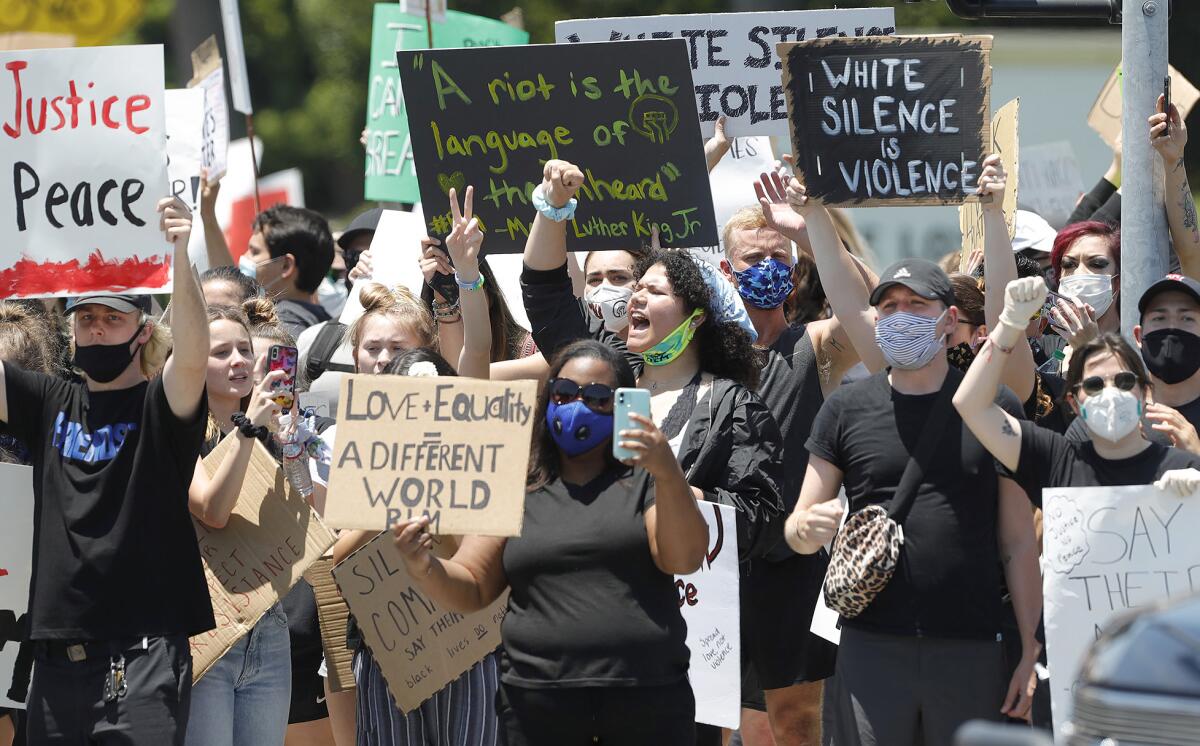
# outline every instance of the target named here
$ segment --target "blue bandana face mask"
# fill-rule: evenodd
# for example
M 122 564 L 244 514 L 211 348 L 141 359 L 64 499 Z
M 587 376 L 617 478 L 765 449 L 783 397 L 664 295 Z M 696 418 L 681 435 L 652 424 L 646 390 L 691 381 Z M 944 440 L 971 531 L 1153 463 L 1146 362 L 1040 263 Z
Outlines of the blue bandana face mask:
M 569 457 L 581 455 L 601 445 L 611 437 L 614 427 L 612 414 L 600 414 L 590 410 L 583 401 L 576 400 L 562 405 L 549 402 L 546 412 L 546 423 L 552 437 L 560 450 Z
M 746 302 L 758 308 L 769 309 L 776 308 L 783 304 L 794 288 L 791 267 L 777 259 L 769 257 L 743 271 L 734 273 L 738 283 L 739 293 Z

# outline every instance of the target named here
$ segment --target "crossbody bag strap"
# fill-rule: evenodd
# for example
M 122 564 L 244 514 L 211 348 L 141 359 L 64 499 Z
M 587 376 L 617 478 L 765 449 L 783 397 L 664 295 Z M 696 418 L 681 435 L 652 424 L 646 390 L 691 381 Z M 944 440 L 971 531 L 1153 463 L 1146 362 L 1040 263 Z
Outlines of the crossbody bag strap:
M 915 452 L 910 458 L 891 502 L 888 515 L 898 524 L 902 524 L 911 508 L 926 467 L 939 440 L 951 407 L 952 378 L 953 372 L 948 371 L 930 416 L 926 422 Z

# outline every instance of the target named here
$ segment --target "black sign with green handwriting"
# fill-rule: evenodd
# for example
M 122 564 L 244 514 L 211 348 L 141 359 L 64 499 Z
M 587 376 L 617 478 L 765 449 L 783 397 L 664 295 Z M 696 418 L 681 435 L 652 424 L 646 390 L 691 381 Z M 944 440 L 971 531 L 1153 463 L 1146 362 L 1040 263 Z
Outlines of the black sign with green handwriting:
M 659 226 L 663 246 L 682 247 L 716 245 L 718 236 L 685 41 L 665 40 L 397 52 L 423 206 L 430 235 L 444 237 L 451 227 L 447 195 L 451 188 L 475 187 L 474 209 L 488 235 L 483 248 L 492 253 L 522 252 L 535 213 L 530 194 L 541 181 L 545 161 L 558 158 L 577 164 L 585 174 L 578 207 L 566 230 L 570 250 L 620 249 L 649 242 L 653 225 Z

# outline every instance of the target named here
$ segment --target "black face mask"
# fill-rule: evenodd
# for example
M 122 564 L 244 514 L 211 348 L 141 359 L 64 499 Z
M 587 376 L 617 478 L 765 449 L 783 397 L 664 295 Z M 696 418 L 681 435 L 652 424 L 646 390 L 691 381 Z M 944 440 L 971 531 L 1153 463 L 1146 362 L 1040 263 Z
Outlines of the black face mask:
M 947 349 L 947 358 L 950 365 L 955 368 L 965 373 L 970 367 L 976 356 L 976 352 L 969 343 L 964 342 Z
M 1143 335 L 1141 354 L 1151 374 L 1167 384 L 1176 384 L 1191 378 L 1200 368 L 1200 336 L 1184 330 L 1168 328 L 1153 331 Z
M 126 342 L 107 345 L 97 344 L 86 346 L 76 345 L 73 361 L 74 366 L 80 369 L 93 381 L 100 383 L 108 383 L 114 380 L 126 370 L 134 358 L 136 351 L 130 352 L 130 346 L 141 333 L 144 326 L 139 325 L 137 330 Z

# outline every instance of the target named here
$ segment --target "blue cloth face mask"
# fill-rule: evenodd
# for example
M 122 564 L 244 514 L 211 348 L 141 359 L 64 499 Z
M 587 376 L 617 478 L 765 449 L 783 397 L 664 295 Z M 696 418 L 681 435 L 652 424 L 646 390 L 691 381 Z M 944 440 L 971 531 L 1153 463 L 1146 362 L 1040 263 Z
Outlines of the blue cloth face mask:
M 581 455 L 603 444 L 612 436 L 614 421 L 613 415 L 597 413 L 588 408 L 584 401 L 576 400 L 562 405 L 549 401 L 546 412 L 546 423 L 552 437 L 560 450 L 569 457 Z
M 746 302 L 758 308 L 773 309 L 783 304 L 794 288 L 792 277 L 792 268 L 778 259 L 768 257 L 762 261 L 734 274 L 738 282 L 739 293 Z

